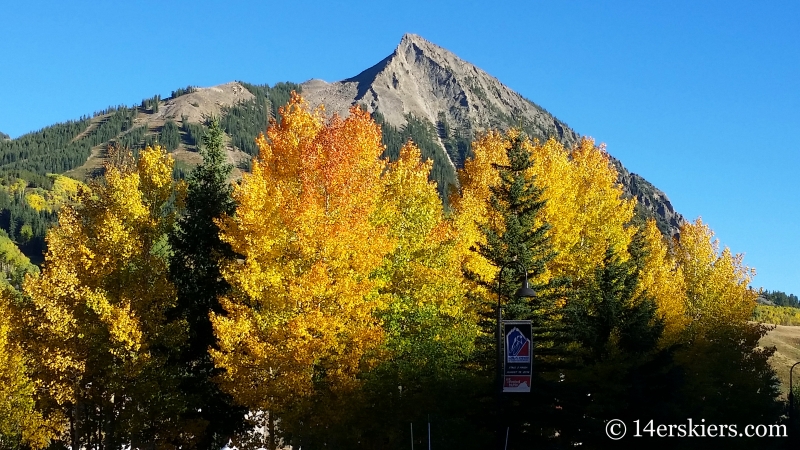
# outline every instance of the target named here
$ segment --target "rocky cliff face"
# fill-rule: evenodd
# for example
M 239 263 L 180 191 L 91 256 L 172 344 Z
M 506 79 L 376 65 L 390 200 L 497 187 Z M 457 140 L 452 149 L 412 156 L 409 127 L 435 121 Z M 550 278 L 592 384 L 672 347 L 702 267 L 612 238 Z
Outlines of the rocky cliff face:
M 518 94 L 487 73 L 446 50 L 412 34 L 406 34 L 392 54 L 374 66 L 351 78 L 331 83 L 320 80 L 311 80 L 302 84 L 303 95 L 311 105 L 324 104 L 327 112 L 346 115 L 350 106 L 356 104 L 364 106 L 368 111 L 381 113 L 389 124 L 399 127 L 405 124 L 407 115 L 411 114 L 435 124 L 445 121 L 462 136 L 472 138 L 476 133 L 494 128 L 505 129 L 513 126 L 522 128 L 528 135 L 542 140 L 554 137 L 568 147 L 578 142 L 580 136 L 565 124 L 537 105 Z M 665 194 L 641 177 L 630 173 L 615 159 L 621 181 L 627 195 L 637 197 L 641 215 L 656 218 L 663 233 L 674 236 L 685 219 L 673 209 Z
M 661 232 L 666 236 L 678 236 L 680 226 L 686 223 L 685 218 L 675 210 L 665 193 L 660 190 L 638 174 L 629 172 L 618 160 L 612 157 L 612 161 L 617 169 L 618 175 L 618 180 L 627 196 L 637 198 L 637 213 L 646 218 L 654 218 Z

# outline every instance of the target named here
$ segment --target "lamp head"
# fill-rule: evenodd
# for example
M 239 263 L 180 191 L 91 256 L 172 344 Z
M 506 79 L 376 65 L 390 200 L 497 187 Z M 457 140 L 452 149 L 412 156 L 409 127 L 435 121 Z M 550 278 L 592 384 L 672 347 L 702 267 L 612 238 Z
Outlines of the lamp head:
M 536 292 L 529 287 L 527 272 L 526 273 L 524 281 L 522 286 L 516 293 L 516 298 L 531 298 L 536 297 Z

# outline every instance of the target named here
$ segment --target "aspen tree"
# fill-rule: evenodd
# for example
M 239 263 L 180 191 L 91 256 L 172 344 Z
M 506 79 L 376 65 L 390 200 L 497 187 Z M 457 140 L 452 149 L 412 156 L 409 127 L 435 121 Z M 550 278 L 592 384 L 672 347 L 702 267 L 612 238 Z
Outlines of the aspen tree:
M 220 221 L 221 236 L 241 258 L 224 264 L 222 272 L 232 291 L 219 299 L 226 313 L 211 315 L 220 348 L 211 352 L 217 366 L 226 370 L 220 380 L 223 387 L 240 403 L 254 410 L 268 410 L 285 419 L 303 414 L 319 392 L 328 397 L 350 393 L 359 386 L 358 373 L 371 365 L 371 355 L 383 341 L 383 332 L 373 313 L 382 304 L 377 281 L 370 276 L 381 264 L 392 244 L 384 229 L 371 221 L 382 189 L 381 176 L 386 162 L 378 159 L 383 151 L 379 130 L 366 112 L 353 107 L 347 120 L 336 117 L 326 121 L 321 110 L 311 111 L 300 96 L 294 94 L 289 104 L 281 110 L 281 119 L 256 141 L 260 151 L 250 174 L 245 174 L 232 193 L 237 205 L 236 214 Z
M 48 251 L 40 276 L 27 276 L 22 290 L 31 303 L 26 322 L 36 338 L 29 344 L 36 361 L 35 373 L 45 397 L 42 402 L 69 420 L 68 444 L 74 447 L 102 445 L 107 448 L 116 448 L 124 444 L 139 446 L 189 445 L 204 424 L 176 421 L 185 405 L 177 390 L 177 377 L 165 363 L 169 352 L 183 344 L 185 337 L 184 323 L 166 323 L 165 312 L 175 304 L 175 289 L 167 278 L 166 233 L 173 227 L 175 212 L 167 204 L 177 195 L 179 202 L 182 189 L 172 181 L 172 158 L 160 147 L 143 149 L 137 161 L 123 154 L 106 164 L 104 178 L 81 192 L 78 205 L 61 207 L 58 226 L 48 232 Z

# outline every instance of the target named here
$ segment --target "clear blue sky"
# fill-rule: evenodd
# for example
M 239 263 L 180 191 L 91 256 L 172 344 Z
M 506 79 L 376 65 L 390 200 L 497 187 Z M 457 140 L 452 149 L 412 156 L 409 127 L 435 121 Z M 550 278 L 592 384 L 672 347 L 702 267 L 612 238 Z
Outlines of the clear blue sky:
M 141 99 L 188 85 L 209 86 L 235 80 L 262 84 L 318 78 L 333 81 L 352 76 L 389 55 L 405 32 L 414 32 L 472 62 L 584 134 L 607 144 L 609 152 L 667 193 L 676 209 L 692 220 L 700 215 L 734 253 L 745 253 L 745 263 L 759 271 L 753 285 L 800 295 L 800 192 L 797 175 L 800 159 L 796 141 L 800 126 L 800 1 L 741 1 L 599 2 L 595 1 L 441 2 L 309 2 L 229 1 L 33 2 L 8 2 L 3 6 L 0 30 L 0 130 L 14 137 L 112 105 L 140 103 Z

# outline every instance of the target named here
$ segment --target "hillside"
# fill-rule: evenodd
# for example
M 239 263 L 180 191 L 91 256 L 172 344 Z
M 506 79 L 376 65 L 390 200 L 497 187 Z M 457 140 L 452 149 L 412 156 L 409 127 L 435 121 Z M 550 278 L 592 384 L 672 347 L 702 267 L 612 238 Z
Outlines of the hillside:
M 789 371 L 792 365 L 800 360 L 800 326 L 791 326 L 775 325 L 775 329 L 771 331 L 758 342 L 763 347 L 776 347 L 776 351 L 770 361 L 770 365 L 774 368 L 781 383 L 781 390 L 784 395 L 788 394 L 789 378 Z M 800 375 L 800 371 L 795 367 L 795 383 Z

